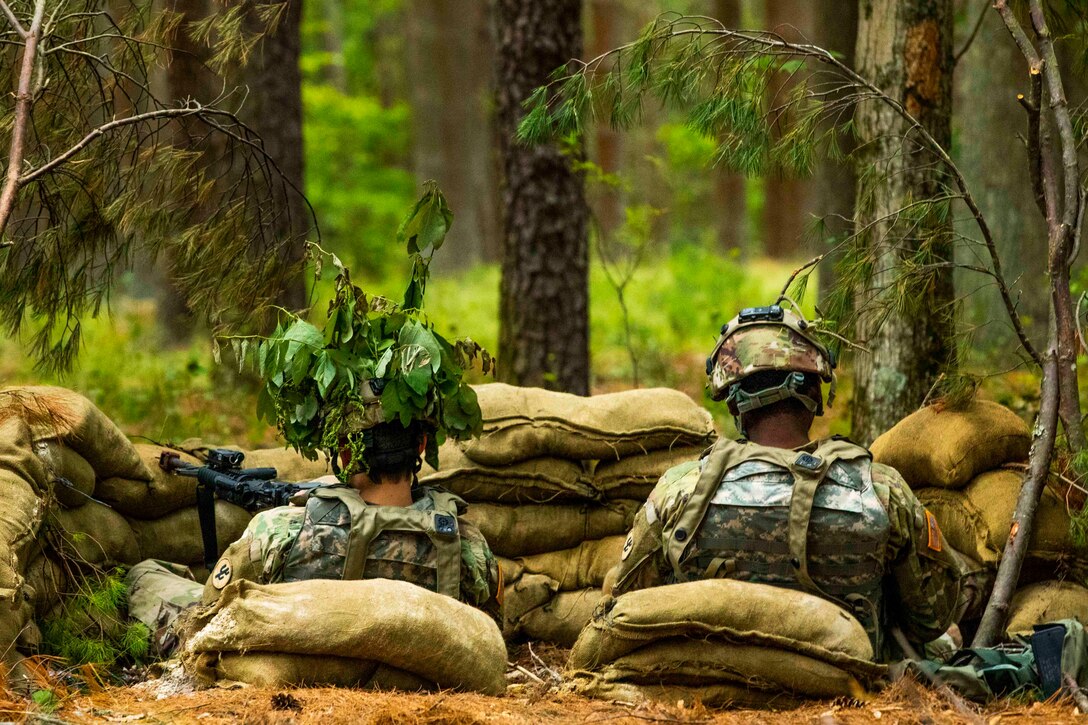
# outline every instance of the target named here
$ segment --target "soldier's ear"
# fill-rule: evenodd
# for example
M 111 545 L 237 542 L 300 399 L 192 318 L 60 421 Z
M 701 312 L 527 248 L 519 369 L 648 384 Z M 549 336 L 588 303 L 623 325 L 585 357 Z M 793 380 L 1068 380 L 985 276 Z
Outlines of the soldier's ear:
M 418 451 L 421 456 L 424 455 L 427 445 L 429 441 L 429 436 L 426 432 L 420 435 L 419 444 L 419 449 Z

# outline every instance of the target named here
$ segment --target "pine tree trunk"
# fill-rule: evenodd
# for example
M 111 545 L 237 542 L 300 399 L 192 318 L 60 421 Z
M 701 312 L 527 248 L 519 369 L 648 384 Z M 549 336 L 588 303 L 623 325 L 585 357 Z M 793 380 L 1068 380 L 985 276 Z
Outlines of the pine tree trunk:
M 495 5 L 497 36 L 497 122 L 502 167 L 503 257 L 500 297 L 500 376 L 508 382 L 585 394 L 589 392 L 587 207 L 582 176 L 572 168 L 573 159 L 554 144 L 526 146 L 516 142 L 516 128 L 524 112 L 522 104 L 535 88 L 547 82 L 551 73 L 582 52 L 581 0 L 497 0 Z
M 489 110 L 491 41 L 487 3 L 452 0 L 418 0 L 409 6 L 407 14 L 407 55 L 409 68 L 413 134 L 412 147 L 414 169 L 418 180 L 435 179 L 446 196 L 456 219 L 445 244 L 446 250 L 435 258 L 435 270 L 462 268 L 498 256 L 490 253 L 498 249 L 497 184 L 492 152 L 492 136 Z
M 246 119 L 260 135 L 265 149 L 288 180 L 300 191 L 304 189 L 301 82 L 301 74 L 299 66 L 302 0 L 283 0 L 286 6 L 281 20 L 275 32 L 265 37 L 252 64 L 245 71 L 251 90 L 244 113 Z M 298 193 L 289 193 L 286 199 L 288 214 L 277 216 L 275 233 L 281 238 L 294 237 L 298 240 L 288 252 L 290 261 L 302 260 L 305 250 L 301 235 L 310 228 L 311 222 L 304 204 Z M 306 289 L 303 272 L 286 281 L 276 301 L 281 306 L 294 311 L 306 306 Z
M 718 245 L 724 250 L 747 248 L 748 244 L 746 181 L 743 175 L 718 168 L 713 171 L 713 198 Z M 711 10 L 712 16 L 727 28 L 736 29 L 743 27 L 741 0 L 714 0 Z
M 775 259 L 792 259 L 801 255 L 810 209 L 811 183 L 808 179 L 791 178 L 778 174 L 770 174 L 764 178 L 763 231 L 763 253 Z M 812 35 L 813 16 L 811 10 L 811 0 L 765 0 L 764 26 L 789 41 L 804 42 Z M 794 81 L 787 74 L 780 74 L 768 88 L 768 103 L 779 104 L 789 93 Z
M 857 196 L 857 229 L 868 228 L 859 242 L 868 248 L 873 272 L 859 287 L 857 339 L 871 352 L 856 356 L 853 419 L 853 438 L 866 444 L 922 403 L 940 373 L 953 361 L 952 312 L 954 293 L 951 269 L 935 269 L 927 276 L 925 287 L 901 296 L 895 308 L 872 302 L 878 296 L 887 301 L 907 259 L 915 256 L 922 245 L 931 245 L 934 258 L 950 261 L 953 251 L 948 222 L 928 219 L 918 224 L 904 218 L 897 224 L 893 213 L 914 201 L 936 195 L 941 183 L 932 156 L 921 152 L 906 134 L 907 124 L 884 104 L 868 103 L 859 107 L 855 117 L 861 147 Z M 860 75 L 875 81 L 882 90 L 898 100 L 947 149 L 951 139 L 952 0 L 861 0 L 856 58 Z
M 852 164 L 846 160 L 822 159 L 817 167 L 813 181 L 813 205 L 815 215 L 824 219 L 824 226 L 830 242 L 836 243 L 853 233 L 856 176 Z M 857 3 L 839 0 L 818 0 L 815 7 L 815 44 L 840 54 L 844 63 L 853 68 L 858 25 Z M 811 253 L 828 255 L 820 266 L 819 293 L 821 301 L 826 305 L 831 291 L 837 283 L 835 267 L 841 257 L 830 244 L 823 244 L 818 241 L 818 245 Z M 841 134 L 837 141 L 844 156 L 853 150 L 853 140 Z

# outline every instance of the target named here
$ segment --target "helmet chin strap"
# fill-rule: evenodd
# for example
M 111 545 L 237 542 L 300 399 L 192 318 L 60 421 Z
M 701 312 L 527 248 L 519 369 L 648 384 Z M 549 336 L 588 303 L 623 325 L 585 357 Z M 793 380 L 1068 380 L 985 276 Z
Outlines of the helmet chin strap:
M 743 414 L 790 398 L 800 401 L 808 411 L 816 415 L 822 415 L 822 402 L 800 392 L 805 382 L 804 374 L 796 371 L 789 374 L 781 384 L 755 392 L 744 391 L 739 382 L 730 386 L 726 402 L 738 412 L 733 417 L 738 430 L 746 439 L 748 435 L 741 421 Z

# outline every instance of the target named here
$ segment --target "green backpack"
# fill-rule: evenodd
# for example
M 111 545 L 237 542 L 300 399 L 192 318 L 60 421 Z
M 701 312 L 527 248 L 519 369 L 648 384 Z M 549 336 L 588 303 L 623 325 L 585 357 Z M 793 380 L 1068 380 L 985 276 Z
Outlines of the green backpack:
M 1036 695 L 1046 699 L 1062 689 L 1064 676 L 1068 675 L 1081 687 L 1088 686 L 1088 642 L 1083 625 L 1076 620 L 1068 619 L 1036 626 L 1030 638 L 1017 637 L 1013 642 L 990 648 L 960 649 L 943 661 L 931 659 L 905 662 L 905 671 L 913 672 L 923 679 L 948 686 L 968 699 L 981 702 L 1022 693 Z

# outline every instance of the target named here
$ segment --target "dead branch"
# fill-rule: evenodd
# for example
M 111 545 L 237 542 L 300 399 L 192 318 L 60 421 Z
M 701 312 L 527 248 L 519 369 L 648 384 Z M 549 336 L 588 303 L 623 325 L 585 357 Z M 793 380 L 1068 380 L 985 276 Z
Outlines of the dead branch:
M 13 28 L 22 38 L 26 39 L 29 33 L 23 27 L 8 5 L 4 0 L 0 0 L 0 8 L 7 19 Z
M 1063 690 L 1070 695 L 1081 714 L 1088 714 L 1088 696 L 1085 695 L 1085 690 L 1080 687 L 1070 674 L 1064 672 L 1063 677 Z
M 41 29 L 45 6 L 45 0 L 36 0 L 34 14 L 30 28 L 25 33 L 25 42 L 17 92 L 11 143 L 9 149 L 7 170 L 3 187 L 0 191 L 0 236 L 6 227 L 9 218 L 14 208 L 26 143 L 26 137 L 33 96 L 31 92 L 31 83 L 36 62 L 37 48 L 41 35 Z M 21 30 L 16 20 L 16 29 Z M 5 7 L 10 14 L 10 9 Z
M 992 592 L 971 647 L 987 647 L 997 643 L 1002 637 L 1012 596 L 1018 582 L 1021 569 L 1034 528 L 1035 513 L 1046 484 L 1055 442 L 1058 423 L 1058 380 L 1057 333 L 1052 320 L 1049 343 L 1044 364 L 1041 388 L 1041 404 L 1034 428 L 1033 441 L 1029 458 L 1029 470 L 1020 492 L 1010 526 L 1010 531 L 1001 559 Z
M 794 281 L 800 274 L 806 270 L 816 266 L 823 260 L 825 255 L 820 255 L 810 260 L 793 271 L 787 280 L 780 293 L 777 302 L 782 301 L 787 295 L 790 287 Z

